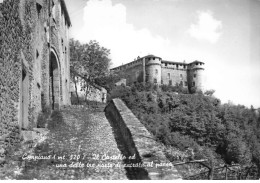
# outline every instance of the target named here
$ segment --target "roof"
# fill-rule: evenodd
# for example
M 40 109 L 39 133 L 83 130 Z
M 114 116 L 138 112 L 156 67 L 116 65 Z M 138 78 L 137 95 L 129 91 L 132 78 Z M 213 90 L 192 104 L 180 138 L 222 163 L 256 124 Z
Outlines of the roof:
M 203 64 L 205 63 L 197 60 L 194 61 L 190 63 L 203 63 Z
M 172 63 L 177 64 L 188 65 L 188 63 L 182 62 L 170 61 L 162 60 L 162 63 Z
M 189 63 L 183 62 L 170 61 L 162 60 L 162 63 L 171 63 L 176 64 L 189 65 L 193 63 L 203 63 L 204 65 L 204 62 L 199 61 L 195 60 L 195 61 Z
M 71 23 L 71 22 L 68 12 L 66 5 L 64 0 L 60 0 L 61 4 L 61 8 L 64 10 L 65 18 L 67 21 L 69 26 L 73 25 Z
M 146 58 L 151 57 L 162 58 L 151 54 L 143 57 L 141 58 Z

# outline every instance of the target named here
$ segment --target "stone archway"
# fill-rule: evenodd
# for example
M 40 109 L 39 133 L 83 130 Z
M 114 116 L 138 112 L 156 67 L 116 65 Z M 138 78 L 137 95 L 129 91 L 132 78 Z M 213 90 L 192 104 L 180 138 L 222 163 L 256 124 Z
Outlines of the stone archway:
M 52 107 L 53 110 L 59 110 L 60 106 L 60 72 L 59 63 L 56 55 L 54 51 L 51 51 L 50 56 L 50 91 L 50 103 Z

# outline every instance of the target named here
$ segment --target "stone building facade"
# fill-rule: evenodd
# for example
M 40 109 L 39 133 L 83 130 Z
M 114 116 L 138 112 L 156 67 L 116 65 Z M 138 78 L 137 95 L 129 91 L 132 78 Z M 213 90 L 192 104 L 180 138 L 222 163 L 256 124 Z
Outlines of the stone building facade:
M 173 86 L 177 84 L 182 86 L 190 90 L 192 87 L 196 87 L 196 89 L 200 90 L 204 90 L 204 63 L 200 61 L 195 61 L 190 63 L 170 61 L 163 60 L 160 57 L 152 55 L 148 55 L 139 59 L 139 56 L 136 60 L 118 67 L 111 69 L 111 71 L 118 72 L 123 72 L 125 76 L 126 80 L 126 85 L 130 85 L 135 82 L 147 82 L 156 84 L 160 85 L 164 84 L 169 85 L 173 85 Z
M 69 59 L 69 29 L 71 23 L 67 9 L 64 0 L 4 0 L 0 5 L 0 62 L 0 146 L 5 146 L 11 143 L 18 142 L 20 130 L 29 130 L 37 126 L 37 119 L 40 112 L 46 109 L 57 110 L 63 105 L 70 105 L 70 95 L 69 88 L 70 82 Z

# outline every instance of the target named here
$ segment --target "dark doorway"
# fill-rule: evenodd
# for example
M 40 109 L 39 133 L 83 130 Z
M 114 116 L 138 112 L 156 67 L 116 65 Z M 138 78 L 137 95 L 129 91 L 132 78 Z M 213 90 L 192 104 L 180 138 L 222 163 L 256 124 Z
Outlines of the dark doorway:
M 59 110 L 60 102 L 60 78 L 59 67 L 56 55 L 52 52 L 51 51 L 50 62 L 50 102 L 53 110 Z

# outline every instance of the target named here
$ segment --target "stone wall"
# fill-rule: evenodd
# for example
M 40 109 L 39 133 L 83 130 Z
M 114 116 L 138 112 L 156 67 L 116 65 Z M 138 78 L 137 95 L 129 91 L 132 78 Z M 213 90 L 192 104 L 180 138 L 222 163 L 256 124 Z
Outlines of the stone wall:
M 125 70 L 126 76 L 126 85 L 130 85 L 135 82 L 137 81 L 141 82 L 139 81 L 142 81 L 142 77 L 143 71 L 142 73 L 143 66 L 142 68 L 142 63 L 138 63 L 140 64 L 135 65 L 132 67 L 127 68 L 126 72 Z
M 20 130 L 27 130 L 31 129 L 37 125 L 37 118 L 43 107 L 48 107 L 50 104 L 50 54 L 51 48 L 57 53 L 61 74 L 62 82 L 59 84 L 65 89 L 61 91 L 61 96 L 65 96 L 66 100 L 62 104 L 69 104 L 69 84 L 65 84 L 69 77 L 69 56 L 62 51 L 66 46 L 68 50 L 68 24 L 63 20 L 64 26 L 60 20 L 65 17 L 60 14 L 61 9 L 60 0 L 53 1 L 57 8 L 53 11 L 57 20 L 55 29 L 51 23 L 53 14 L 49 14 L 49 7 L 52 3 L 52 0 L 44 0 L 40 1 L 30 0 L 7 0 L 0 4 L 0 34 L 1 38 L 0 51 L 0 137 L 0 145 L 5 147 L 19 142 L 19 134 Z M 64 37 L 64 44 L 61 43 L 61 37 Z M 49 35 L 50 33 L 56 35 L 55 37 Z M 62 57 L 66 58 L 65 62 Z
M 179 70 L 171 68 L 162 67 L 162 84 L 166 84 L 167 85 L 169 84 L 169 80 L 173 81 L 172 82 L 172 85 L 175 86 L 175 84 L 180 84 L 182 80 L 183 86 L 187 88 L 188 86 L 187 74 L 187 70 Z M 168 74 L 170 74 L 170 79 L 168 75 Z
M 166 166 L 156 167 L 156 164 L 164 163 L 168 165 L 171 165 L 171 163 L 165 156 L 160 147 L 153 137 L 142 124 L 126 106 L 120 99 L 114 99 L 106 106 L 105 111 L 106 115 L 115 131 L 119 130 L 121 135 L 119 138 L 123 141 L 124 147 L 127 151 L 121 152 L 126 156 L 135 156 L 134 163 L 140 163 L 147 164 L 153 162 L 153 166 L 144 167 L 145 171 L 141 169 L 139 170 L 143 172 L 142 177 L 136 177 L 139 179 L 158 179 L 162 180 L 171 179 L 179 179 L 181 178 L 177 171 L 173 166 Z
M 4 1 L 0 7 L 0 11 L 2 15 L 0 27 L 1 40 L 0 49 L 1 58 L 0 67 L 0 146 L 5 146 L 10 143 L 17 143 L 19 138 L 17 136 L 19 132 L 18 120 L 19 96 L 19 88 L 20 78 L 17 76 L 21 75 L 22 69 L 21 54 L 22 42 L 18 39 L 25 39 L 25 35 L 23 34 L 21 22 L 19 18 L 19 1 L 15 0 Z
M 114 84 L 117 86 L 121 86 L 122 85 L 126 86 L 126 79 L 122 78 L 123 79 L 119 79 L 121 80 L 117 82 Z
M 145 81 L 151 83 L 155 83 L 159 85 L 163 84 L 175 86 L 176 84 L 181 85 L 185 88 L 190 90 L 194 85 L 198 89 L 203 90 L 204 88 L 203 86 L 205 82 L 204 69 L 204 63 L 199 61 L 195 61 L 188 64 L 184 62 L 167 61 L 163 60 L 159 57 L 152 55 L 148 55 L 126 64 L 112 69 L 111 70 L 122 74 L 126 80 L 126 85 L 130 85 L 135 82 L 143 82 L 143 61 L 145 61 Z M 193 77 L 195 73 L 196 77 Z M 170 77 L 167 75 L 170 74 Z
M 90 86 L 89 90 L 89 94 L 87 96 L 87 100 L 91 101 L 95 101 L 99 102 L 106 103 L 107 99 L 107 92 L 104 88 L 100 87 L 98 87 Z

